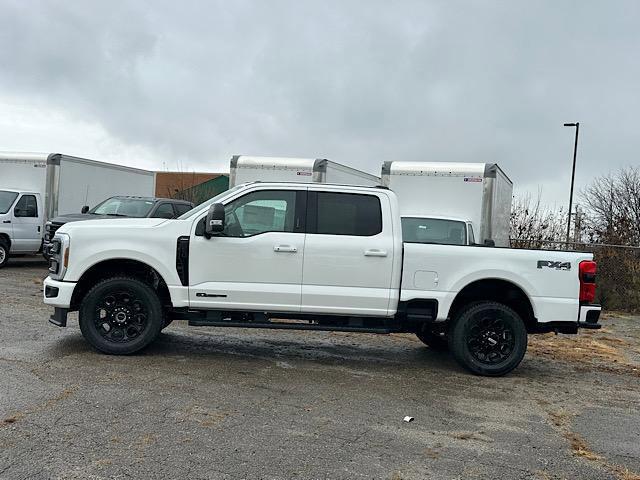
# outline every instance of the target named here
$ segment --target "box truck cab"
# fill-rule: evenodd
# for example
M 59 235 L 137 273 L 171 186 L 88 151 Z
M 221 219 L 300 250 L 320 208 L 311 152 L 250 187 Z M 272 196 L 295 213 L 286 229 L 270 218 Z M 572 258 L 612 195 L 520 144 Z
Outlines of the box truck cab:
M 0 267 L 4 266 L 8 260 L 10 252 L 20 254 L 37 252 L 40 248 L 42 236 L 42 219 L 44 214 L 42 198 L 39 192 L 14 190 L 0 190 Z
M 381 182 L 397 194 L 402 215 L 420 215 L 462 219 L 472 225 L 476 244 L 494 244 L 498 246 L 509 246 L 509 229 L 513 184 L 497 164 L 486 163 L 414 162 L 393 161 L 382 164 Z

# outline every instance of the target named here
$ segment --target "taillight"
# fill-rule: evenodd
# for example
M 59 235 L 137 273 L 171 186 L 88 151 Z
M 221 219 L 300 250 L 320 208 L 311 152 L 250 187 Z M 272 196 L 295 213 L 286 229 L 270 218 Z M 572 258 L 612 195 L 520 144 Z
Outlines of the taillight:
M 593 261 L 582 261 L 579 265 L 580 292 L 579 299 L 581 303 L 592 303 L 595 301 L 596 285 L 596 276 L 597 264 Z

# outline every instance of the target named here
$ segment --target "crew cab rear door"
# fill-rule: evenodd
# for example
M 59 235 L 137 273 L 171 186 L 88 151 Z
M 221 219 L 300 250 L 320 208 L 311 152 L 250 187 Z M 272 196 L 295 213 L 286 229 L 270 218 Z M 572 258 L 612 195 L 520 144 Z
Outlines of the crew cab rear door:
M 388 312 L 394 265 L 394 240 L 390 206 L 385 196 L 376 192 L 357 190 L 336 192 L 320 187 L 310 187 L 308 196 L 307 223 L 302 290 L 302 312 L 313 312 L 330 314 L 386 316 Z
M 307 188 L 286 186 L 272 189 L 259 189 L 251 190 L 225 203 L 225 230 L 220 234 L 207 239 L 198 227 L 191 237 L 189 260 L 189 303 L 192 308 L 295 312 L 300 311 L 303 259 L 305 243 L 304 222 Z M 196 224 L 204 223 L 205 216 Z

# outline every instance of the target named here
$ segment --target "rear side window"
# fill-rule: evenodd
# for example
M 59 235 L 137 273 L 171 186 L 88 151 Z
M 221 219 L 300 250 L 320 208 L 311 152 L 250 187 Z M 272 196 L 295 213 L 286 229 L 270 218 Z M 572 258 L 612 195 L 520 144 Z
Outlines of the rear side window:
M 310 222 L 311 233 L 334 235 L 365 236 L 372 236 L 382 232 L 382 216 L 380 200 L 377 196 L 361 194 L 322 192 L 310 192 L 313 198 L 310 202 L 310 218 L 314 220 Z
M 443 219 L 412 217 L 404 217 L 401 219 L 402 225 L 403 241 L 410 243 L 432 243 L 450 245 L 466 245 L 466 224 L 463 222 Z
M 162 218 L 171 219 L 175 217 L 175 214 L 171 203 L 161 203 L 150 217 L 158 218 Z

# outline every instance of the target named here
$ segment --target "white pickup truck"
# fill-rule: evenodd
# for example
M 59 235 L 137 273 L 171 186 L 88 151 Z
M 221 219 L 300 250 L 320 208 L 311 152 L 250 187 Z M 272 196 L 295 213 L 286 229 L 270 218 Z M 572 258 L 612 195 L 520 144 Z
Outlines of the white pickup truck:
M 383 187 L 340 186 L 327 184 L 253 183 L 239 185 L 174 220 L 147 218 L 75 222 L 62 226 L 54 237 L 49 277 L 44 282 L 44 302 L 56 308 L 50 322 L 66 327 L 68 312 L 78 310 L 80 327 L 85 339 L 97 349 L 110 354 L 128 354 L 144 348 L 175 318 L 197 325 L 385 333 L 410 331 L 432 347 L 448 347 L 461 364 L 476 374 L 498 376 L 517 367 L 526 352 L 528 333 L 550 332 L 576 333 L 579 327 L 599 328 L 600 306 L 594 304 L 596 267 L 591 254 L 560 251 L 544 251 L 403 242 L 400 215 L 395 193 Z

